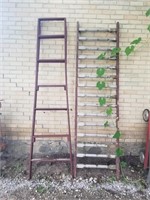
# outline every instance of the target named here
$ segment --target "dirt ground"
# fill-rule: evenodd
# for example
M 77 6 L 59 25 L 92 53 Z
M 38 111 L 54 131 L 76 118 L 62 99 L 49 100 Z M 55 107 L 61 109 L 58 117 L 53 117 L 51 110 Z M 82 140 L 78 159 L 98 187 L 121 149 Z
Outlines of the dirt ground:
M 139 159 L 136 157 L 125 157 L 123 160 L 124 162 L 122 166 L 122 173 L 120 181 L 116 181 L 115 172 L 110 170 L 95 169 L 88 169 L 78 170 L 78 174 L 77 178 L 72 180 L 70 174 L 69 165 L 60 163 L 51 164 L 39 163 L 33 165 L 33 177 L 31 181 L 28 180 L 28 158 L 13 160 L 9 160 L 5 166 L 1 169 L 0 186 L 0 200 L 66 200 L 111 200 L 132 200 L 150 200 L 150 187 L 147 186 L 145 181 L 146 177 L 146 174 L 143 170 L 143 166 L 139 163 Z

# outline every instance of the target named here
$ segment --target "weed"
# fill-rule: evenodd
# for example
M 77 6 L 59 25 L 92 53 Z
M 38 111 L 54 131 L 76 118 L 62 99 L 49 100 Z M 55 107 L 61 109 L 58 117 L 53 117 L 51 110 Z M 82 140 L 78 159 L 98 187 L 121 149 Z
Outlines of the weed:
M 39 185 L 36 189 L 36 193 L 37 191 L 40 195 L 41 194 L 45 193 L 47 189 L 43 186 L 41 185 Z

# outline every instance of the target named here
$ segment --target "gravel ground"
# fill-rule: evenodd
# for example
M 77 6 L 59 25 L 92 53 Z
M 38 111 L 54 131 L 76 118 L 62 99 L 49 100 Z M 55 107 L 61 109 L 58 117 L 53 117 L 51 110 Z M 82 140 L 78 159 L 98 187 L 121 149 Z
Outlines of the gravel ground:
M 92 177 L 89 179 L 83 179 L 80 177 L 77 179 L 72 181 L 68 176 L 60 182 L 54 180 L 48 181 L 44 179 L 33 181 L 28 181 L 24 179 L 18 178 L 14 179 L 14 180 L 6 178 L 1 178 L 0 181 L 1 192 L 0 193 L 0 199 L 3 200 L 28 200 L 43 199 L 56 200 L 60 199 L 65 200 L 65 199 L 69 200 L 80 199 L 86 200 L 91 199 L 103 199 L 108 200 L 112 199 L 113 200 L 120 199 L 125 200 L 134 199 L 138 199 L 140 200 L 145 199 L 150 200 L 150 188 L 144 189 L 140 186 L 136 186 L 132 184 L 126 184 L 122 182 L 117 182 L 115 181 L 111 183 L 106 182 L 102 184 L 97 183 L 97 180 Z
M 129 166 L 124 169 L 124 175 L 119 182 L 115 180 L 115 175 L 113 171 L 101 170 L 82 170 L 78 171 L 78 177 L 72 180 L 69 174 L 69 169 L 68 165 L 64 164 L 41 165 L 40 163 L 34 166 L 34 170 L 33 179 L 30 181 L 27 180 L 28 176 L 27 164 L 26 160 L 19 160 L 10 162 L 1 170 L 0 187 L 0 200 L 65 200 L 105 200 L 131 200 L 129 199 L 138 200 L 150 200 L 150 187 L 146 186 L 141 166 L 137 167 Z

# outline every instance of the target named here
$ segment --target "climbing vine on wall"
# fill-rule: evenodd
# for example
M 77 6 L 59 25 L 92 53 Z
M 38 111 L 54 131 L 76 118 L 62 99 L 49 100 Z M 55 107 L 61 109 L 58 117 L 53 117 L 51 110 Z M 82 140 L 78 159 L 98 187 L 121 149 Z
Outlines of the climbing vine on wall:
M 113 48 L 110 53 L 106 52 L 101 53 L 97 58 L 99 60 L 103 60 L 109 57 L 109 58 L 113 58 L 117 56 L 121 51 L 125 52 L 126 56 L 128 56 L 134 51 L 136 47 L 142 40 L 142 39 L 143 38 L 139 37 L 135 39 L 123 50 L 120 48 L 116 48 L 118 47 Z M 99 81 L 96 83 L 96 87 L 100 90 L 102 90 L 106 88 L 107 86 L 105 79 L 104 81 Z M 99 76 L 100 78 L 104 76 L 106 72 L 106 69 L 102 67 L 99 67 L 96 72 L 98 78 Z M 117 157 L 121 157 L 123 154 L 124 153 L 122 148 L 121 147 L 117 147 L 115 151 L 115 153 Z M 107 102 L 106 98 L 104 97 L 100 97 L 98 100 L 100 108 L 101 107 L 103 107 Z M 105 111 L 107 116 L 111 116 L 113 114 L 113 110 L 112 106 L 109 105 L 106 109 Z M 120 130 L 119 129 L 114 133 L 113 138 L 117 139 L 121 139 L 120 138 L 122 134 Z M 150 8 L 145 12 L 146 17 L 149 17 L 150 15 Z M 105 121 L 104 123 L 104 127 L 108 127 L 110 126 L 109 121 Z M 147 27 L 147 29 L 150 33 L 150 23 Z

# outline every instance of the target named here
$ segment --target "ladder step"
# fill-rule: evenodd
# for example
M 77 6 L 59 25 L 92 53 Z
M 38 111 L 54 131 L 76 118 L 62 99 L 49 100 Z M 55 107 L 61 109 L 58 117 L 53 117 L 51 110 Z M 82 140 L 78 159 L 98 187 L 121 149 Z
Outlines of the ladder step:
M 78 142 L 77 147 L 108 147 L 108 145 L 102 144 L 95 144 L 91 143 L 93 144 L 89 143 L 79 143 Z
M 39 89 L 41 87 L 61 87 L 66 88 L 66 85 L 51 85 L 41 84 L 43 85 L 38 85 L 37 88 Z
M 35 108 L 35 110 L 42 111 L 52 111 L 55 110 L 53 111 L 57 110 L 61 110 L 59 111 L 65 110 L 69 110 L 66 108 Z
M 104 127 L 104 124 L 99 124 L 87 122 L 79 122 L 78 125 L 80 127 L 89 126 L 93 126 Z M 113 124 L 109 124 L 108 127 L 116 128 L 115 127 Z
M 84 106 L 82 107 L 86 106 L 95 107 L 99 107 L 99 104 L 97 103 L 79 103 L 78 106 Z M 108 105 L 103 105 L 103 107 L 107 107 L 112 106 L 110 107 L 116 108 L 118 106 L 114 104 L 106 104 Z
M 91 60 L 90 59 L 98 60 L 98 56 L 96 55 L 97 56 L 93 55 L 89 56 L 91 55 L 80 55 L 78 58 L 81 60 L 87 59 Z M 106 57 L 108 58 L 104 58 L 103 60 L 116 60 L 116 57 Z
M 79 32 L 108 32 L 113 33 L 111 32 L 116 32 L 116 29 L 111 29 L 113 28 L 107 29 L 93 28 L 79 28 Z
M 48 135 L 44 135 L 40 134 L 42 135 L 34 135 L 33 138 L 44 138 L 57 137 L 69 137 L 69 135 L 67 134 L 54 134 Z
M 40 18 L 37 20 L 42 21 L 65 21 L 67 19 L 65 18 Z
M 41 63 L 65 63 L 65 59 L 39 59 L 38 62 Z
M 99 78 L 108 79 L 112 79 L 110 78 L 116 79 L 116 75 L 105 76 L 99 77 L 96 75 L 89 75 L 81 74 L 77 77 L 80 78 Z
M 112 138 L 113 136 L 113 134 L 96 134 L 82 133 L 78 133 L 78 136 L 81 137 L 95 137 L 108 138 Z
M 35 158 L 30 160 L 33 162 L 70 162 L 70 159 L 65 159 L 61 158 L 60 160 L 60 158 L 56 159 L 52 159 L 40 158 Z
M 81 83 L 83 84 L 79 83 L 78 86 L 82 88 L 83 86 L 83 88 L 88 87 L 96 88 L 95 84 L 91 85 L 93 84 L 90 85 L 87 85 L 87 83 Z M 105 87 L 105 89 L 112 88 L 110 89 L 115 89 L 116 87 L 116 85 L 109 85 Z
M 116 38 L 97 38 L 83 37 L 79 37 L 79 40 L 82 41 L 96 41 L 109 42 L 116 42 Z
M 84 69 L 85 68 L 92 68 L 96 69 L 99 68 L 112 69 L 116 69 L 116 66 L 112 65 L 108 65 L 104 66 L 100 65 L 91 65 L 79 64 L 78 68 Z
M 38 35 L 39 39 L 60 39 L 66 37 L 63 35 L 39 35 L 39 37 Z
M 106 169 L 116 169 L 116 165 L 101 165 L 87 164 L 77 164 L 77 168 L 93 168 Z
M 81 158 L 82 157 L 93 157 L 106 158 L 116 158 L 116 156 L 114 155 L 100 154 L 88 154 L 84 153 L 86 154 L 83 153 L 79 153 L 78 152 L 77 157 Z
M 101 95 L 89 94 L 80 94 L 77 96 L 82 97 L 94 97 L 98 98 L 101 97 L 106 98 L 110 98 L 115 99 L 116 97 L 116 95 L 109 96 L 105 95 Z
M 89 117 L 87 116 L 92 117 L 90 116 L 97 117 L 107 117 L 109 116 L 105 113 L 78 113 L 78 116 L 85 117 Z M 111 118 L 116 117 L 115 115 L 111 115 Z
M 93 50 L 98 51 L 96 50 L 101 51 L 111 51 L 112 49 L 113 48 L 108 48 L 102 47 L 104 48 L 100 47 L 95 47 L 83 46 L 79 46 L 79 50 Z

